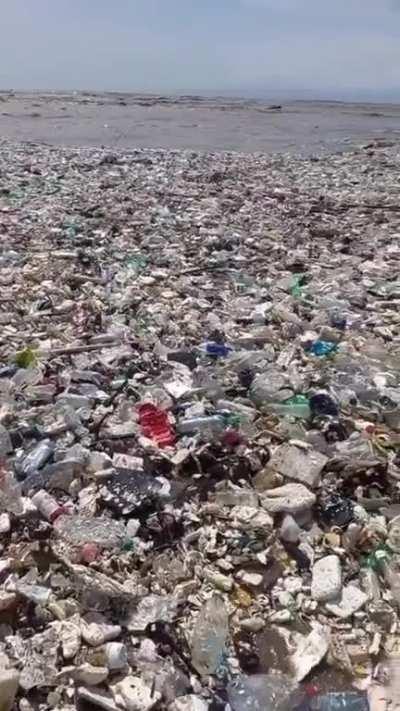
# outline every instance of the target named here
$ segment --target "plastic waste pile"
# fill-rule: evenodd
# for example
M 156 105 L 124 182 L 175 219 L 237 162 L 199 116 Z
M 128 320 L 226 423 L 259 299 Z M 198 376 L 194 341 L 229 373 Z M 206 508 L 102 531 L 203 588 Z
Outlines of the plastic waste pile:
M 0 231 L 0 322 L 0 711 L 103 709 L 107 711 L 368 711 L 383 711 L 400 703 L 400 267 L 399 152 L 396 147 L 376 142 L 353 153 L 309 159 L 278 156 L 149 151 L 70 150 L 0 143 Z

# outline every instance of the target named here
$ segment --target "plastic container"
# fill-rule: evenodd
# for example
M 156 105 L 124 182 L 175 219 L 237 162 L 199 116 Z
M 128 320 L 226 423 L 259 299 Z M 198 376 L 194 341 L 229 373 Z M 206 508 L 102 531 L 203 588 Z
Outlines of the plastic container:
M 223 599 L 216 594 L 203 605 L 197 619 L 193 634 L 191 647 L 192 651 L 192 663 L 196 670 L 203 676 L 215 674 L 222 664 L 226 650 L 226 641 L 229 633 L 228 614 Z
M 296 395 L 280 403 L 272 403 L 265 408 L 270 412 L 283 417 L 293 417 L 299 419 L 310 419 L 311 413 L 310 404 L 308 398 L 302 395 Z
M 45 463 L 49 460 L 53 453 L 55 448 L 53 442 L 49 439 L 45 439 L 36 445 L 32 451 L 26 455 L 18 467 L 19 471 L 24 477 L 28 476 L 44 466 Z
M 124 669 L 128 663 L 128 654 L 125 644 L 117 642 L 110 642 L 95 649 L 89 651 L 87 661 L 95 666 L 106 667 L 112 671 Z
M 35 494 L 32 498 L 32 502 L 38 510 L 48 521 L 52 523 L 58 518 L 62 515 L 66 513 L 65 508 L 61 505 L 51 496 L 44 490 L 42 489 Z
M 219 415 L 211 415 L 213 416 L 208 416 L 192 418 L 180 422 L 176 429 L 182 434 L 201 433 L 211 431 L 214 435 L 223 432 L 227 424 L 223 416 Z

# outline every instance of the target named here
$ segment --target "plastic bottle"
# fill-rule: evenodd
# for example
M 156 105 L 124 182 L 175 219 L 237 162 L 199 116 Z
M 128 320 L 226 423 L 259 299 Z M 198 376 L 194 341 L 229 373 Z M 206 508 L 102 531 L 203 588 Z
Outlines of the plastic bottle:
M 217 434 L 224 431 L 226 424 L 224 417 L 220 415 L 213 415 L 211 416 L 197 417 L 184 420 L 176 427 L 178 431 L 183 434 L 198 433 L 202 433 L 210 431 L 214 434 Z
M 53 442 L 49 439 L 45 439 L 36 445 L 34 449 L 28 454 L 24 458 L 18 467 L 19 473 L 25 477 L 33 474 L 36 470 L 42 468 L 52 455 L 55 448 Z
M 292 296 L 295 298 L 301 299 L 303 297 L 304 275 L 302 274 L 293 274 L 293 280 L 290 291 Z
M 155 441 L 160 448 L 171 446 L 175 443 L 175 435 L 167 416 L 166 412 L 157 407 L 151 403 L 144 403 L 138 407 L 139 418 L 139 422 L 141 426 L 143 435 Z
M 258 413 L 255 409 L 241 403 L 227 400 L 223 399 L 219 399 L 216 404 L 216 408 L 219 410 L 224 410 L 238 415 L 242 418 L 253 421 L 256 418 Z
M 387 545 L 383 544 L 379 544 L 374 550 L 365 557 L 364 562 L 365 567 L 369 568 L 376 571 L 381 572 L 386 562 L 390 560 L 393 554 L 391 550 Z
M 38 510 L 48 521 L 52 523 L 63 514 L 66 513 L 65 508 L 61 505 L 51 496 L 44 490 L 42 489 L 35 494 L 32 498 L 32 502 Z
M 310 707 L 311 711 L 369 711 L 369 707 L 367 697 L 357 692 L 348 691 L 346 692 L 333 692 L 322 695 L 314 696 L 310 701 Z
M 272 403 L 265 407 L 270 412 L 283 417 L 292 417 L 300 419 L 306 419 L 310 418 L 311 414 L 309 399 L 305 396 L 301 395 L 296 395 L 280 403 Z
M 110 642 L 95 649 L 89 650 L 87 656 L 87 661 L 94 666 L 106 667 L 111 670 L 120 670 L 126 667 L 128 663 L 128 654 L 125 644 L 117 642 Z
M 281 674 L 256 674 L 251 676 L 241 676 L 234 679 L 228 684 L 228 698 L 233 711 L 290 711 L 293 705 L 290 701 L 295 689 L 294 681 L 288 676 Z
M 229 633 L 228 614 L 223 600 L 219 595 L 215 595 L 205 602 L 198 616 L 193 634 L 191 647 L 192 653 L 192 663 L 195 668 L 201 675 L 205 676 L 213 674 L 217 672 L 223 661 L 226 649 L 226 641 Z

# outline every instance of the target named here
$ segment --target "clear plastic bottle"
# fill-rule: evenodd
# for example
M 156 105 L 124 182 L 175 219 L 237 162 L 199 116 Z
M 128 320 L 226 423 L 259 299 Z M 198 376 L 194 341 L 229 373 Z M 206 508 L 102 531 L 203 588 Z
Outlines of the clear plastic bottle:
M 359 693 L 351 691 L 345 692 L 333 692 L 322 695 L 317 695 L 310 700 L 310 705 L 311 711 L 369 711 L 369 707 L 367 697 Z
M 43 466 L 51 457 L 54 451 L 55 447 L 53 443 L 50 439 L 45 439 L 36 445 L 33 450 L 26 455 L 19 466 L 21 473 L 25 476 L 32 474 Z
M 255 419 L 258 413 L 255 409 L 243 404 L 239 402 L 231 401 L 223 399 L 219 399 L 216 404 L 216 408 L 219 410 L 226 410 L 224 411 L 235 413 L 241 416 L 241 418 L 246 419 L 251 421 Z
M 282 674 L 256 674 L 251 676 L 241 676 L 234 679 L 228 684 L 228 698 L 233 711 L 289 711 L 293 706 L 291 699 L 295 689 L 295 684 L 291 678 Z
M 311 416 L 311 411 L 308 397 L 301 395 L 296 395 L 283 402 L 269 404 L 265 409 L 277 415 L 284 417 L 291 417 L 299 419 L 309 419 Z
M 226 424 L 225 419 L 219 415 L 214 415 L 210 416 L 196 417 L 181 421 L 177 427 L 177 429 L 181 434 L 202 433 L 210 431 L 215 434 L 217 434 L 224 431 Z
M 229 633 L 228 614 L 223 599 L 217 595 L 213 595 L 203 606 L 198 616 L 193 634 L 191 647 L 192 653 L 192 663 L 195 668 L 201 675 L 205 676 L 213 674 L 217 672 L 223 661 L 226 649 L 226 641 Z

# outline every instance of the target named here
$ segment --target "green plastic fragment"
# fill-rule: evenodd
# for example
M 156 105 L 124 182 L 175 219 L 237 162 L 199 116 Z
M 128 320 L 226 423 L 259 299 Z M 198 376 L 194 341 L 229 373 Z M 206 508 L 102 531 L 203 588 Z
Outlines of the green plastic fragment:
M 382 569 L 384 565 L 393 555 L 393 551 L 386 544 L 381 544 L 371 553 L 367 556 L 364 557 L 363 562 L 364 567 L 367 567 L 373 570 L 378 572 Z
M 37 364 L 37 356 L 35 350 L 29 347 L 28 347 L 16 353 L 14 360 L 15 364 L 20 368 L 26 369 Z

